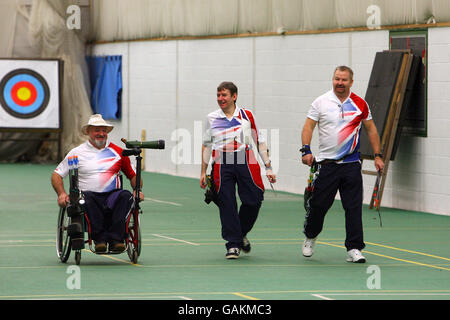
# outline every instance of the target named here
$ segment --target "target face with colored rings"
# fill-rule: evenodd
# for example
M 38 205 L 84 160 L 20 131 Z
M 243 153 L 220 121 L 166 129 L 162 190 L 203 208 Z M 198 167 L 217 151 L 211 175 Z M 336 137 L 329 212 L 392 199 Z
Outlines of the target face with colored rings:
M 36 116 L 43 112 L 48 105 L 50 94 L 49 86 L 43 77 L 33 70 L 27 69 L 17 69 L 10 72 L 4 76 L 0 83 L 0 102 L 3 108 L 11 115 L 18 118 L 31 118 Z

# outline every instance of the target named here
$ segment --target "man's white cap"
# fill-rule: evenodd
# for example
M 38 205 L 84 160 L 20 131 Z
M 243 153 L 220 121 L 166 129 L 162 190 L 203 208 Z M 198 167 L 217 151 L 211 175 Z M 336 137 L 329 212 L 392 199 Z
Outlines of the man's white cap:
M 103 126 L 107 127 L 107 131 L 108 133 L 111 132 L 114 127 L 114 126 L 108 123 L 103 119 L 101 114 L 95 114 L 91 116 L 88 122 L 88 124 L 82 127 L 82 132 L 84 135 L 88 135 L 88 127 L 91 126 Z

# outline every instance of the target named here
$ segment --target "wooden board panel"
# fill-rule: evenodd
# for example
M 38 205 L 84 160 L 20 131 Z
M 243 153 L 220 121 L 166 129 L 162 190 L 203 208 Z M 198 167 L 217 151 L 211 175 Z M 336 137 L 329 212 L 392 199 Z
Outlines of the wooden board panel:
M 368 104 L 371 111 L 374 122 L 378 130 L 380 137 L 383 137 L 390 110 L 391 104 L 399 73 L 401 69 L 404 52 L 392 51 L 383 51 L 376 54 L 366 94 L 365 99 Z M 367 159 L 373 159 L 373 151 L 369 142 L 365 129 L 361 130 L 360 149 L 361 157 Z

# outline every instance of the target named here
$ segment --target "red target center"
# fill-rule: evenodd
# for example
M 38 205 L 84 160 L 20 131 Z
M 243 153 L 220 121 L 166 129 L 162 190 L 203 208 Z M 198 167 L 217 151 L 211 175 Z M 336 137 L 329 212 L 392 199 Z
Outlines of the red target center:
M 19 82 L 18 82 L 12 87 L 11 92 L 11 97 L 16 104 L 20 106 L 25 107 L 32 105 L 35 101 L 37 97 L 37 92 L 35 87 L 29 82 L 25 81 L 21 81 Z

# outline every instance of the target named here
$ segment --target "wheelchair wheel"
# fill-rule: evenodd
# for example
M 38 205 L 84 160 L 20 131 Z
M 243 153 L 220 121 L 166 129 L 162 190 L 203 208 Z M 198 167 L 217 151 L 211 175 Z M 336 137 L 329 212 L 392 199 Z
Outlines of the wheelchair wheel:
M 128 241 L 127 252 L 130 259 L 132 263 L 136 264 L 140 255 L 141 249 L 141 235 L 139 223 L 139 211 L 134 211 L 131 216 L 128 225 Z
M 67 231 L 67 228 L 70 220 L 67 214 L 66 208 L 60 208 L 58 219 L 57 229 L 56 242 L 56 250 L 58 258 L 64 263 L 67 262 L 71 252 L 71 241 Z

